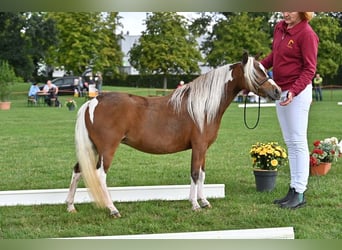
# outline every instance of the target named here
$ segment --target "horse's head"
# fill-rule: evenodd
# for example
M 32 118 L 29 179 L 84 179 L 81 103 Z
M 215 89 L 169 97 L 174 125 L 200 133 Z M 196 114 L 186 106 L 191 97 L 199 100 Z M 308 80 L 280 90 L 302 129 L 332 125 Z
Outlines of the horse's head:
M 260 96 L 272 99 L 273 100 L 279 100 L 281 93 L 281 88 L 277 85 L 273 79 L 269 77 L 265 68 L 256 58 L 250 57 L 246 51 L 243 55 L 242 64 L 244 71 L 244 75 L 246 82 L 246 89 Z

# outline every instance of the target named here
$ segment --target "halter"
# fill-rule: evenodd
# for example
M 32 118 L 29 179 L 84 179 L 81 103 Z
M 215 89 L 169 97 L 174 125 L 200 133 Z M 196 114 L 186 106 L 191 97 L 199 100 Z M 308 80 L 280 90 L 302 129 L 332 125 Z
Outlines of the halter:
M 247 98 L 245 98 L 244 107 L 244 122 L 245 126 L 249 129 L 255 129 L 257 126 L 259 122 L 260 118 L 260 108 L 261 104 L 260 106 L 261 100 L 259 96 L 258 107 L 258 113 L 257 120 L 254 125 L 255 126 L 250 127 L 247 123 L 246 114 L 246 110 Z M 263 80 L 259 83 L 257 81 L 257 86 L 256 90 L 258 94 L 259 92 L 259 87 L 261 86 L 270 79 L 272 78 L 268 77 L 267 78 Z
M 266 78 L 259 83 L 258 81 L 257 84 L 257 88 L 256 89 L 258 93 L 259 91 L 259 87 L 260 87 L 266 82 L 271 79 L 273 78 L 268 77 Z

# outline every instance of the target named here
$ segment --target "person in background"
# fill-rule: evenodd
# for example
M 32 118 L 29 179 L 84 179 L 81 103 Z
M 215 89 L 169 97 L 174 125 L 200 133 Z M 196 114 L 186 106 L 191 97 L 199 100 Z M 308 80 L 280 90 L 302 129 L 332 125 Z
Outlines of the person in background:
M 84 87 L 85 89 L 82 77 L 77 78 L 79 79 L 75 79 L 75 83 L 76 81 L 77 83 L 75 87 L 76 91 L 77 90 L 79 97 L 81 97 L 85 94 L 83 93 L 84 91 Z
M 103 80 L 101 72 L 97 72 L 96 75 L 95 79 L 96 87 L 97 91 L 98 89 L 98 93 L 101 93 L 102 92 L 102 88 Z
M 46 84 L 45 84 L 43 88 L 43 92 L 47 94 L 45 100 L 46 104 L 47 103 L 50 107 L 52 103 L 51 99 L 55 99 L 55 105 L 58 106 L 59 106 L 59 102 L 57 98 L 58 91 L 58 87 L 49 80 L 48 80 Z
M 267 73 L 270 78 L 273 79 L 273 74 L 272 70 L 269 70 Z
M 314 12 L 283 12 L 283 20 L 276 24 L 273 35 L 272 52 L 260 62 L 268 69 L 272 68 L 273 78 L 282 89 L 281 99 L 276 102 L 276 110 L 278 119 L 284 140 L 288 149 L 288 154 L 290 170 L 290 180 L 288 193 L 282 198 L 273 202 L 283 208 L 288 208 L 293 209 L 301 207 L 306 204 L 304 193 L 306 191 L 309 175 L 309 149 L 307 139 L 307 134 L 309 111 L 312 100 L 312 80 L 316 71 L 318 49 L 319 39 L 309 23 L 313 16 Z
M 320 74 L 317 73 L 314 79 L 313 80 L 314 90 L 315 94 L 314 97 L 315 95 L 315 100 L 318 101 L 322 101 L 322 87 L 323 79 L 320 75 Z
M 37 84 L 37 82 L 33 82 L 30 88 L 28 93 L 28 97 L 29 97 L 35 100 L 36 103 L 38 100 L 38 95 L 37 95 L 40 90 Z
M 178 88 L 183 86 L 184 85 L 184 81 L 180 81 L 177 87 Z

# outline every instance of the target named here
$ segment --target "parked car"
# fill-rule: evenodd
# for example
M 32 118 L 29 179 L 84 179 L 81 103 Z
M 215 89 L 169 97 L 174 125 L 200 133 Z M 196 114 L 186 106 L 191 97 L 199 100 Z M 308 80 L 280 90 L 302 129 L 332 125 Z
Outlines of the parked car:
M 77 76 L 67 76 L 58 78 L 52 80 L 52 83 L 56 85 L 58 87 L 59 91 L 58 95 L 68 94 L 73 95 L 75 90 L 77 88 L 79 77 Z
M 81 76 L 65 76 L 56 78 L 52 80 L 52 83 L 56 85 L 58 87 L 59 91 L 58 95 L 72 95 L 75 93 L 75 89 L 78 91 L 80 96 L 83 96 L 87 91 L 88 93 L 88 85 L 84 83 L 89 83 L 90 79 L 92 75 L 92 68 L 90 67 L 83 72 Z M 42 90 L 45 84 L 39 87 Z M 81 77 L 82 81 L 80 83 L 79 80 Z
M 73 95 L 75 91 L 76 88 L 79 92 L 79 90 L 83 90 L 83 84 L 82 86 L 78 86 L 79 82 L 79 76 L 63 76 L 65 77 L 61 77 L 53 79 L 52 82 L 54 84 L 58 87 L 59 91 L 58 95 Z M 41 88 L 39 89 L 43 89 L 44 85 L 43 85 L 39 87 Z

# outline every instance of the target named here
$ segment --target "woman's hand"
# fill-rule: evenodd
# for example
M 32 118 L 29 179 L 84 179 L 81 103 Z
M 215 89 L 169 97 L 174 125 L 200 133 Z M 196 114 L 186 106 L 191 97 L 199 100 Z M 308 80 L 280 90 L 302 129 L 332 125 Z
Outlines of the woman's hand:
M 288 92 L 287 95 L 286 99 L 278 104 L 282 105 L 280 106 L 285 106 L 291 103 L 293 99 L 293 94 L 292 92 Z

